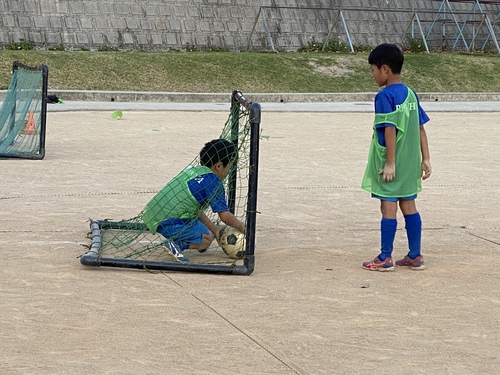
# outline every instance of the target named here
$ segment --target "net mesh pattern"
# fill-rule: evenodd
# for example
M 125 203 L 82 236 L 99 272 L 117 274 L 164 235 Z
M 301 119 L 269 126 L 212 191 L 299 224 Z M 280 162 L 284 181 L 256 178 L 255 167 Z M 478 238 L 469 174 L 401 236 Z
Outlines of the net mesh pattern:
M 98 256 L 102 258 L 128 259 L 161 262 L 174 260 L 165 245 L 170 241 L 176 241 L 183 232 L 168 238 L 150 229 L 150 225 L 146 225 L 144 218 L 146 210 L 152 204 L 163 206 L 154 208 L 163 213 L 165 218 L 169 217 L 169 209 L 176 209 L 169 206 L 167 199 L 161 199 L 160 194 L 166 191 L 166 198 L 172 198 L 174 191 L 168 187 L 184 172 L 181 172 L 163 188 L 156 195 L 138 215 L 130 219 L 118 221 L 105 221 L 101 228 L 101 244 Z M 222 183 L 226 199 L 231 212 L 246 225 L 246 212 L 248 193 L 250 132 L 251 128 L 249 112 L 246 108 L 234 103 L 219 138 L 230 142 L 234 147 L 236 157 L 230 165 L 230 171 Z M 215 264 L 237 263 L 243 261 L 229 258 L 214 240 L 209 248 L 203 254 L 194 249 L 187 249 L 182 252 L 192 263 Z M 189 220 L 193 221 L 198 220 L 198 215 L 202 210 L 210 220 L 218 225 L 224 223 L 219 223 L 218 215 L 213 213 L 210 207 L 210 197 L 205 205 Z M 200 157 L 199 154 L 186 168 L 200 167 Z M 155 203 L 155 198 L 159 198 Z M 181 206 L 184 201 L 180 201 Z
M 5 99 L 0 109 L 0 153 L 6 156 L 10 155 L 17 156 L 29 156 L 38 153 L 40 148 L 40 142 L 42 103 L 43 91 L 42 87 L 43 79 L 43 74 L 41 70 L 36 71 L 29 69 L 18 68 L 14 70 Z

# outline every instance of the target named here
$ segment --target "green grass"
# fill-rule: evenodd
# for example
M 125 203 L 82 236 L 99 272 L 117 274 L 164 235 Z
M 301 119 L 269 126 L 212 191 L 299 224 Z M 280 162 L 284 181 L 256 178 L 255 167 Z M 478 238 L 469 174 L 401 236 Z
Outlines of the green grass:
M 0 55 L 0 89 L 7 89 L 11 75 L 12 61 L 17 60 L 28 65 L 48 64 L 49 68 L 49 89 L 54 90 L 154 91 L 167 92 L 229 92 L 236 89 L 246 92 L 260 93 L 295 92 L 373 92 L 379 90 L 372 79 L 367 60 L 368 54 L 298 52 L 294 53 L 214 52 L 115 52 L 21 51 L 1 50 Z M 416 54 L 406 53 L 402 77 L 403 81 L 418 92 L 500 92 L 500 56 L 496 54 Z

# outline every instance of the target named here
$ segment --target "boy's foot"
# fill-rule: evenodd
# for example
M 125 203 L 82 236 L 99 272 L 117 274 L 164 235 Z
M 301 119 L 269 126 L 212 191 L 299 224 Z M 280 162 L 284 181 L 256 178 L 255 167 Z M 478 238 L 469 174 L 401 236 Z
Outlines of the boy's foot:
M 167 241 L 164 246 L 169 251 L 167 252 L 173 256 L 175 261 L 187 262 L 189 259 L 183 255 L 182 251 L 178 245 L 174 242 L 172 241 Z
M 173 255 L 177 258 L 176 259 L 182 262 L 188 262 L 189 260 L 190 259 L 186 257 L 181 253 L 177 253 L 179 254 L 175 254 Z
M 396 262 L 396 266 L 404 267 L 408 267 L 413 270 L 424 270 L 425 266 L 423 256 L 421 256 L 421 255 L 414 259 L 411 259 L 408 255 L 403 258 L 404 259 L 398 260 Z
M 391 256 L 387 258 L 383 261 L 381 261 L 378 256 L 374 259 L 375 260 L 364 262 L 362 266 L 362 267 L 367 270 L 378 271 L 385 272 L 394 270 L 394 267 Z

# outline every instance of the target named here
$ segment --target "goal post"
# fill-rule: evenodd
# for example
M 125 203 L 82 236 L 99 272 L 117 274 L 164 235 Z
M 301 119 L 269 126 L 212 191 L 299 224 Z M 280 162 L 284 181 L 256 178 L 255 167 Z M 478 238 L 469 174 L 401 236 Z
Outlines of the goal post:
M 0 110 L 0 158 L 7 158 L 43 159 L 45 155 L 46 122 L 48 78 L 48 65 L 34 66 L 29 66 L 14 60 L 12 68 L 12 77 Z
M 188 260 L 180 261 L 169 252 L 168 244 L 172 239 L 153 232 L 144 220 L 146 209 L 133 218 L 119 221 L 101 220 L 91 220 L 89 236 L 91 240 L 88 251 L 79 258 L 83 266 L 102 267 L 113 267 L 154 270 L 217 273 L 239 275 L 249 275 L 254 271 L 255 261 L 254 249 L 255 245 L 259 151 L 261 108 L 260 104 L 249 100 L 239 91 L 233 91 L 231 98 L 231 105 L 228 118 L 219 137 L 232 143 L 236 151 L 236 158 L 223 184 L 230 212 L 246 225 L 244 256 L 237 259 L 228 257 L 215 240 L 206 251 L 200 252 L 195 249 L 187 249 L 182 252 Z M 213 223 L 218 223 L 218 216 L 208 207 L 203 212 Z M 196 156 L 186 169 L 200 166 L 200 157 Z M 161 195 L 162 189 L 151 201 Z

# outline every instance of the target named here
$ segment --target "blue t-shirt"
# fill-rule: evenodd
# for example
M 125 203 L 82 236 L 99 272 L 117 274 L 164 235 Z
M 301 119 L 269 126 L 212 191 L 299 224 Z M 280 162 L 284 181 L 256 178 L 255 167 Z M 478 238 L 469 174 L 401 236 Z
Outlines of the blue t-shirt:
M 208 202 L 213 212 L 217 213 L 225 211 L 229 211 L 226 201 L 224 188 L 221 180 L 213 173 L 209 173 L 197 177 L 187 182 L 191 193 L 198 202 L 202 206 Z
M 401 83 L 393 84 L 386 87 L 376 94 L 375 99 L 375 113 L 390 113 L 396 110 L 407 98 L 409 88 L 405 85 Z M 385 126 L 395 126 L 392 124 L 377 124 L 376 128 L 379 144 L 384 147 L 386 146 L 385 135 Z M 419 123 L 422 125 L 428 122 L 429 118 L 425 112 L 418 103 L 419 117 Z M 418 97 L 415 93 L 418 102 Z

